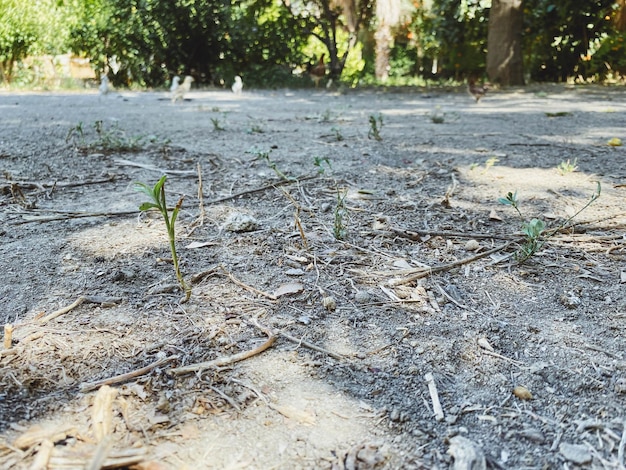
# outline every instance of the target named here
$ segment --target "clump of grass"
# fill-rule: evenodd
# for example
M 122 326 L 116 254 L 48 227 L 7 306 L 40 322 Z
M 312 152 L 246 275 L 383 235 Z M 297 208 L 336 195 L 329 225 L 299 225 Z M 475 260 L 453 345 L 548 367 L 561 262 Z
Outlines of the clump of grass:
M 118 126 L 120 125 L 116 121 L 111 127 L 107 128 L 102 120 L 96 120 L 92 126 L 95 133 L 95 140 L 88 143 L 86 138 L 87 132 L 82 122 L 71 128 L 66 136 L 66 142 L 72 142 L 75 147 L 82 150 L 96 149 L 109 152 L 130 152 L 142 149 L 147 139 L 145 136 L 132 136 Z
M 158 209 L 163 217 L 167 231 L 174 269 L 178 281 L 185 294 L 184 302 L 189 300 L 191 293 L 191 287 L 185 280 L 181 272 L 176 249 L 176 242 L 175 223 L 184 198 L 181 197 L 172 212 L 171 216 L 169 215 L 166 202 L 165 183 L 167 177 L 164 174 L 153 187 L 141 182 L 135 182 L 135 189 L 147 195 L 151 201 L 142 203 L 139 207 L 140 211 L 146 211 L 152 209 Z
M 325 173 L 325 171 L 324 165 L 325 163 L 329 170 L 332 170 L 331 164 L 329 158 L 327 157 L 323 157 L 315 156 L 314 159 L 313 164 L 318 168 L 317 172 L 320 176 L 321 175 Z
M 379 132 L 382 130 L 383 124 L 383 118 L 382 114 L 378 113 L 378 114 L 369 116 L 369 120 L 370 128 L 368 134 L 368 138 L 372 138 L 378 141 L 383 141 L 382 137 Z
M 521 229 L 525 237 L 521 246 L 515 254 L 515 258 L 520 264 L 526 261 L 534 255 L 544 244 L 549 239 L 563 229 L 567 227 L 570 222 L 587 208 L 600 197 L 601 191 L 601 186 L 598 181 L 596 190 L 585 205 L 573 215 L 568 218 L 555 228 L 546 231 L 546 225 L 544 221 L 536 218 L 526 221 L 519 208 L 519 201 L 516 193 L 509 192 L 504 198 L 497 199 L 501 203 L 513 207 L 523 221 Z
M 216 131 L 224 131 L 225 129 L 221 124 L 219 118 L 215 117 L 217 118 L 210 118 L 213 125 L 213 130 Z
M 332 115 L 332 113 L 330 109 L 326 109 L 320 116 L 319 118 L 319 122 L 326 123 L 326 122 L 330 122 Z
M 335 126 L 334 125 L 331 129 L 332 134 L 333 133 L 336 140 L 337 141 L 343 141 L 344 139 L 344 137 L 341 132 L 339 128 Z
M 569 159 L 566 161 L 562 161 L 556 168 L 559 172 L 560 174 L 564 176 L 577 170 L 578 168 L 577 163 L 577 159 L 575 158 L 571 163 Z
M 440 106 L 436 106 L 433 112 L 428 114 L 432 122 L 436 124 L 443 124 L 445 121 L 445 112 L 442 111 Z

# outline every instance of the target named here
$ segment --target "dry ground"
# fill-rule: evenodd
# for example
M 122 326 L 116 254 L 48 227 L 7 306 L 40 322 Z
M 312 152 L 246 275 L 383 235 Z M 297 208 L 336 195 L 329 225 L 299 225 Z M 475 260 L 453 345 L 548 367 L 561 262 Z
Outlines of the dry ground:
M 613 138 L 625 138 L 626 92 L 616 88 L 568 88 L 556 86 L 492 93 L 477 105 L 463 90 L 383 92 L 278 91 L 246 92 L 240 97 L 221 91 L 192 91 L 184 102 L 172 105 L 164 93 L 115 93 L 100 99 L 96 93 L 0 93 L 0 270 L 0 320 L 14 326 L 12 341 L 0 355 L 0 467 L 11 468 L 122 468 L 141 461 L 135 468 L 366 469 L 470 469 L 624 468 L 626 440 L 626 152 L 606 143 Z M 176 227 L 183 274 L 193 285 L 191 299 L 183 304 L 172 267 L 164 224 L 156 213 L 138 213 L 145 196 L 133 190 L 136 180 L 154 184 L 164 172 L 170 207 L 185 196 Z M 555 229 L 585 205 L 595 192 L 600 181 L 602 195 L 522 265 L 516 261 L 523 220 L 540 219 Z M 516 190 L 522 216 L 496 200 Z M 186 374 L 174 374 L 181 367 L 219 359 L 225 360 Z M 134 371 L 136 375 L 100 389 L 98 381 Z M 264 344 L 270 348 L 236 363 L 230 359 Z M 382 141 L 368 122 L 374 118 Z

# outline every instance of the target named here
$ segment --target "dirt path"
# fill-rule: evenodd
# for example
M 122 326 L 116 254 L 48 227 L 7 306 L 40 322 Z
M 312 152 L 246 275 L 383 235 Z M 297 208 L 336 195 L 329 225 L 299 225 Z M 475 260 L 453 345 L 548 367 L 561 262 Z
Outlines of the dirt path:
M 0 94 L 0 271 L 0 319 L 14 326 L 12 347 L 0 353 L 0 466 L 4 468 L 55 468 L 100 468 L 102 461 L 119 468 L 143 461 L 138 468 L 365 469 L 485 468 L 510 469 L 575 468 L 624 468 L 626 439 L 626 155 L 624 147 L 607 145 L 612 138 L 625 139 L 626 93 L 618 89 L 551 87 L 491 93 L 477 105 L 464 91 L 416 91 L 411 93 L 298 91 L 246 92 L 240 97 L 222 91 L 192 91 L 184 102 L 172 105 L 164 93 L 78 94 Z M 184 197 L 176 228 L 182 273 L 193 286 L 190 301 L 182 304 L 163 222 L 155 212 L 139 213 L 138 206 L 147 198 L 133 189 L 136 181 L 154 184 L 165 171 L 169 207 Z M 554 229 L 589 203 L 600 182 L 602 195 L 574 219 L 576 226 L 553 235 L 523 265 L 517 262 L 523 249 L 522 222 L 536 218 Z M 245 360 L 178 376 L 171 370 L 251 351 L 267 341 L 268 327 L 277 337 L 268 350 Z M 98 392 L 85 385 L 156 364 L 150 371 Z M 513 208 L 497 201 L 516 191 L 523 221 Z M 48 321 L 41 319 L 79 300 L 75 307 Z

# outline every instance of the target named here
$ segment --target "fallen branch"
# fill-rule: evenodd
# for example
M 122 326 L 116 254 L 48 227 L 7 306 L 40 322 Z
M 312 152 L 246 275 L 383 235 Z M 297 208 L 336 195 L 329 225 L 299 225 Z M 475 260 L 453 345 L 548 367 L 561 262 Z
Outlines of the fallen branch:
M 222 367 L 242 361 L 261 353 L 268 349 L 274 344 L 276 337 L 267 331 L 269 337 L 267 341 L 260 346 L 252 350 L 242 352 L 231 356 L 218 358 L 214 360 L 190 365 L 169 370 L 168 373 L 175 375 L 182 375 L 197 372 L 208 369 Z
M 124 382 L 129 380 L 146 374 L 156 368 L 178 359 L 178 356 L 169 356 L 171 357 L 162 358 L 147 366 L 130 372 L 95 382 L 91 382 L 82 384 L 79 390 L 84 393 L 97 389 L 104 385 L 112 385 Z
M 403 285 L 439 272 L 444 272 L 459 266 L 467 264 L 490 255 L 497 252 L 505 249 L 515 242 L 511 241 L 492 249 L 482 252 L 474 256 L 470 257 L 448 264 L 427 268 L 417 268 L 415 274 L 409 276 L 404 278 L 392 279 L 388 281 L 388 285 L 393 286 Z
M 39 324 L 46 325 L 50 321 L 60 316 L 69 312 L 79 306 L 84 302 L 100 304 L 104 306 L 111 306 L 120 302 L 121 302 L 121 298 L 112 297 L 90 296 L 80 296 L 75 302 L 70 305 L 60 309 L 44 317 L 37 320 Z
M 261 325 L 255 320 L 248 320 L 249 323 L 267 333 L 268 332 L 275 336 L 280 336 L 294 343 L 315 351 L 320 352 L 329 356 L 335 359 L 340 360 L 344 359 L 344 356 L 325 349 L 316 345 L 301 339 L 292 336 L 279 330 L 272 329 Z
M 220 203 L 234 199 L 243 196 L 257 193 L 276 188 L 276 187 L 300 182 L 312 179 L 317 178 L 317 175 L 310 175 L 308 176 L 304 176 L 290 180 L 282 180 L 278 182 L 272 183 L 261 187 L 243 191 L 235 194 L 207 202 L 207 205 Z
M 271 300 L 276 300 L 279 298 L 274 295 L 257 289 L 244 283 L 236 278 L 232 274 L 227 271 L 222 267 L 226 275 L 234 284 L 238 285 L 243 288 L 257 294 L 267 298 Z
M 73 219 L 95 217 L 112 217 L 132 215 L 137 214 L 136 210 L 131 211 L 103 212 L 69 212 L 63 213 L 63 215 L 43 217 L 34 216 L 30 218 L 11 223 L 11 225 L 20 225 L 38 222 L 40 223 L 56 221 Z
M 451 238 L 491 239 L 510 240 L 514 238 L 520 238 L 519 236 L 513 235 L 500 235 L 492 234 L 472 233 L 426 230 L 420 230 L 416 229 L 412 230 L 408 230 L 393 226 L 388 228 L 389 231 L 398 236 L 412 240 L 421 241 L 421 238 L 425 236 L 437 236 Z
M 195 176 L 196 172 L 192 170 L 172 170 L 156 167 L 152 165 L 139 163 L 124 159 L 115 159 L 114 161 L 121 165 L 136 167 L 152 171 L 158 172 L 162 174 L 171 174 L 188 176 L 192 175 Z
M 46 189 L 67 188 L 84 186 L 96 184 L 101 184 L 115 181 L 114 175 L 106 178 L 100 179 L 80 181 L 43 183 L 30 181 L 11 181 L 10 184 L 0 185 L 0 193 L 4 193 L 10 191 L 11 185 L 14 184 L 18 185 L 21 189 L 38 189 L 42 191 Z

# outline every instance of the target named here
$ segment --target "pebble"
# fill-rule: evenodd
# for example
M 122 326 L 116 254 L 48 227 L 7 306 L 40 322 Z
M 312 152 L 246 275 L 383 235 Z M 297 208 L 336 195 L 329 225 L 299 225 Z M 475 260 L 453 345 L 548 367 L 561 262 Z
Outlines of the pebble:
M 565 442 L 560 444 L 559 451 L 564 458 L 569 461 L 581 465 L 586 464 L 592 462 L 592 456 L 589 450 L 586 446 L 566 443 Z
M 253 217 L 249 215 L 237 212 L 233 212 L 235 213 L 231 213 L 223 225 L 222 228 L 228 231 L 235 232 L 248 232 L 253 231 L 258 229 L 258 224 L 257 220 Z

